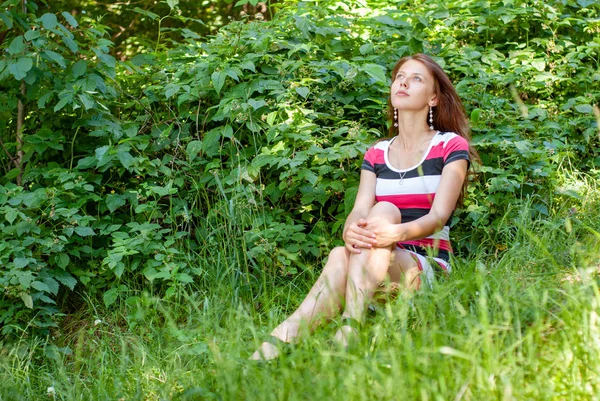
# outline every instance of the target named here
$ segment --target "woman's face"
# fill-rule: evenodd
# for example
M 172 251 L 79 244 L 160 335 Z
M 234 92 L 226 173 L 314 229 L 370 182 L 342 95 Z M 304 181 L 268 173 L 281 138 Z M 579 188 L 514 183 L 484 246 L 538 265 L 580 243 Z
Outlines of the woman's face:
M 391 103 L 393 107 L 399 110 L 419 110 L 437 105 L 437 98 L 435 93 L 434 78 L 424 64 L 415 60 L 407 60 L 399 69 L 392 83 L 391 90 Z

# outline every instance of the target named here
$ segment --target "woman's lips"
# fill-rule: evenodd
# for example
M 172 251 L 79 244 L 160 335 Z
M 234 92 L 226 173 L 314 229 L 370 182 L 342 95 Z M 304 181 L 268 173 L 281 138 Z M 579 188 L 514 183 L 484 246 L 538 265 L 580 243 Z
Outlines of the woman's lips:
M 396 92 L 396 95 L 399 96 L 409 96 L 408 93 L 407 93 L 404 91 L 400 91 Z

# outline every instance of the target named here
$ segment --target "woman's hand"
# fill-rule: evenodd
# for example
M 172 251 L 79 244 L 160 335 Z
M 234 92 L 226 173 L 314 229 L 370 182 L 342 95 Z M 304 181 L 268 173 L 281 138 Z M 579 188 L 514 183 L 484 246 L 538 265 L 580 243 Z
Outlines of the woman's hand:
M 394 244 L 399 241 L 399 231 L 400 225 L 391 223 L 389 220 L 377 216 L 369 219 L 364 228 L 375 235 L 376 243 L 378 247 L 388 247 Z
M 374 234 L 370 230 L 365 228 L 367 225 L 367 220 L 363 219 L 359 219 L 358 221 L 351 224 L 346 228 L 343 234 L 343 238 L 346 248 L 352 253 L 360 254 L 360 248 L 370 249 L 378 243 Z

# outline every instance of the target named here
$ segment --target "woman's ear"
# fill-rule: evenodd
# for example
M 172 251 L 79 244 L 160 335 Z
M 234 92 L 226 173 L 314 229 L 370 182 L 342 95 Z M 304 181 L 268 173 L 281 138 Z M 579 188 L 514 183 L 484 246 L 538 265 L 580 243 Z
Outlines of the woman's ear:
M 430 101 L 429 100 L 428 104 L 430 107 L 434 107 L 438 105 L 438 100 L 436 95 L 434 95 Z

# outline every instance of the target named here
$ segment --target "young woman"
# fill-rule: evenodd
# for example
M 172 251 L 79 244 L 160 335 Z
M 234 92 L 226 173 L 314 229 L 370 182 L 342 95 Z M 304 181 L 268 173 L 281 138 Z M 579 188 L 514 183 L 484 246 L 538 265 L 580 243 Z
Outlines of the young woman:
M 462 104 L 450 80 L 438 64 L 429 56 L 418 54 L 400 59 L 393 69 L 390 96 L 388 103 L 388 116 L 394 121 L 390 128 L 391 139 L 378 142 L 365 153 L 357 197 L 352 211 L 347 218 L 343 232 L 344 247 L 337 247 L 332 250 L 320 276 L 296 311 L 272 331 L 270 339 L 262 343 L 250 359 L 273 359 L 279 355 L 281 343 L 295 343 L 302 324 L 311 329 L 324 319 L 334 318 L 342 309 L 342 325 L 333 338 L 340 344 L 346 346 L 362 321 L 367 307 L 374 293 L 385 280 L 417 289 L 421 286 L 421 276 L 428 283 L 436 270 L 450 273 L 449 256 L 452 251 L 449 239 L 449 225 L 453 211 L 464 193 L 470 158 L 478 157 L 469 144 L 468 124 Z

